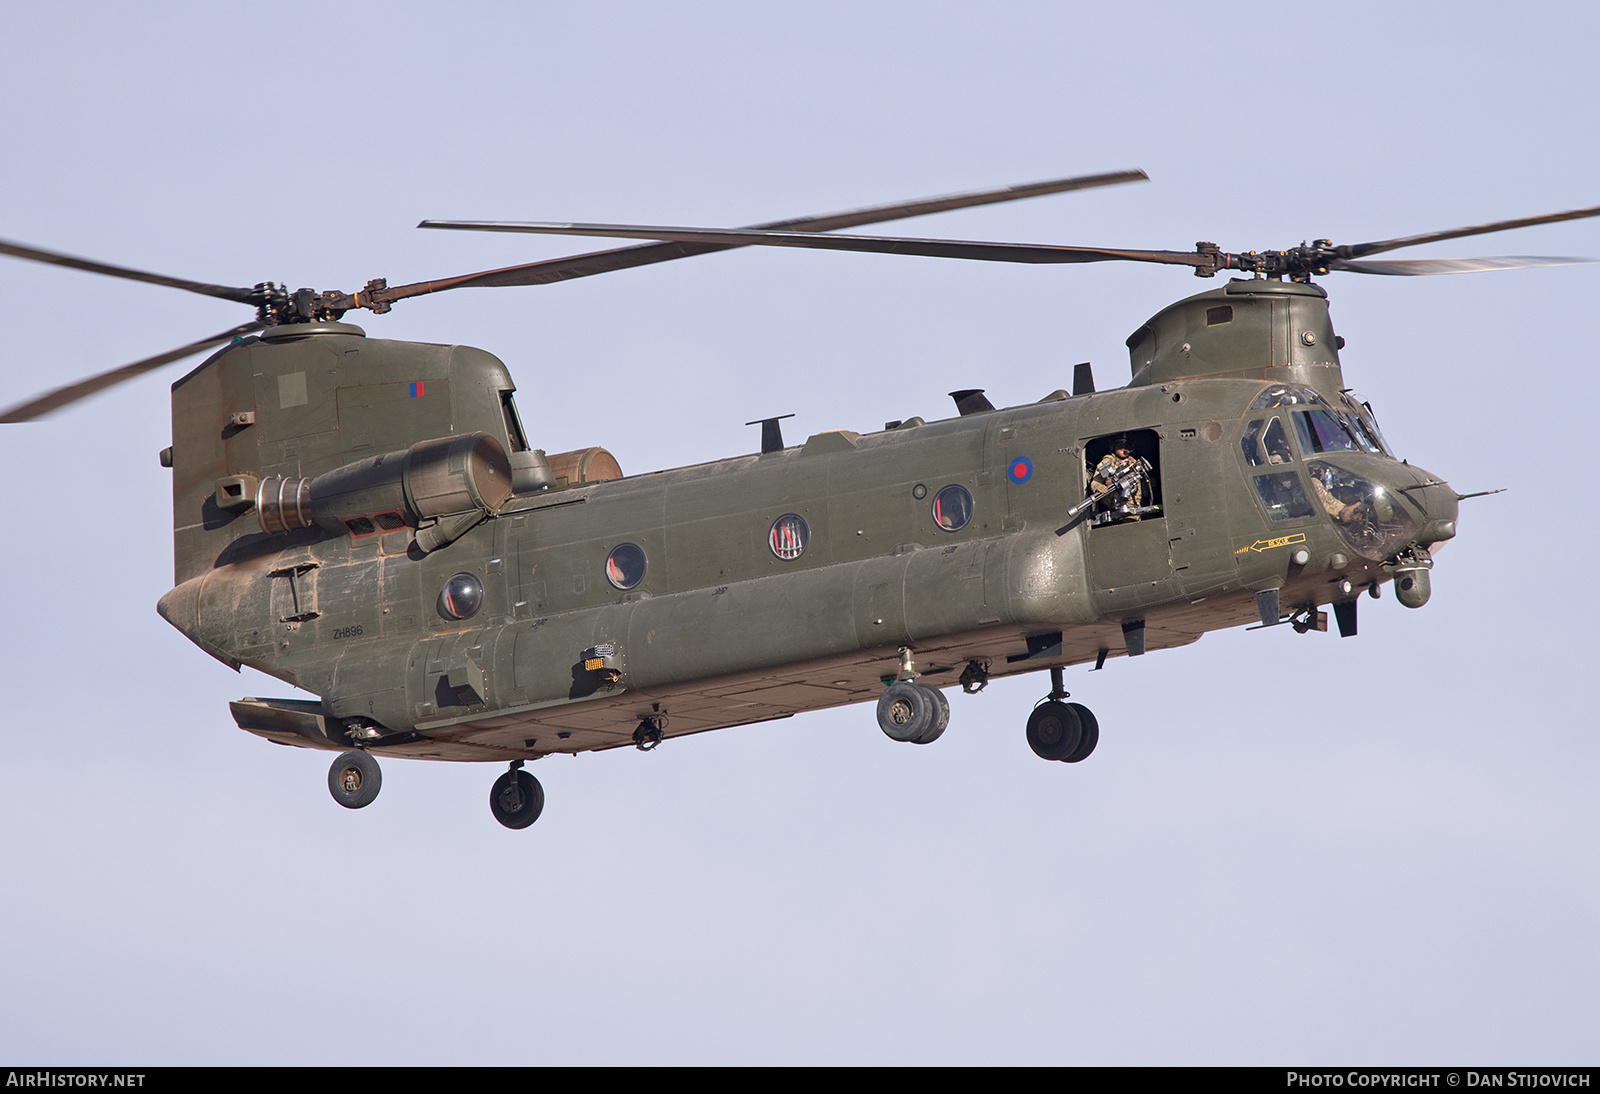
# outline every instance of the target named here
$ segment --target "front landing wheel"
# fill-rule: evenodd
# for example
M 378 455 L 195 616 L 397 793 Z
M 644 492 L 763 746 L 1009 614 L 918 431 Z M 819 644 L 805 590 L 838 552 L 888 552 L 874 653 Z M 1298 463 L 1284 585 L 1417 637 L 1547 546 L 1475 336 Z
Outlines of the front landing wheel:
M 920 683 L 916 686 L 923 688 L 931 697 L 934 707 L 932 725 L 920 736 L 914 739 L 914 743 L 928 744 L 938 739 L 949 725 L 950 708 L 947 700 L 940 689 Z
M 502 774 L 493 785 L 490 797 L 490 809 L 498 822 L 510 829 L 522 829 L 530 826 L 540 817 L 544 804 L 544 793 L 541 785 L 535 777 L 525 771 L 513 770 Z
M 898 682 L 888 685 L 877 704 L 877 718 L 880 728 L 891 740 L 914 743 L 936 727 L 938 716 L 938 700 L 930 690 L 910 682 Z
M 336 802 L 345 808 L 358 809 L 367 806 L 377 797 L 381 787 L 381 772 L 377 761 L 365 751 L 352 750 L 339 755 L 329 770 L 328 783 L 330 792 Z
M 1065 760 L 1077 750 L 1082 741 L 1082 727 L 1077 713 L 1073 708 L 1077 704 L 1069 704 L 1054 700 L 1047 700 L 1034 709 L 1027 720 L 1026 737 L 1029 745 L 1040 758 L 1054 761 Z

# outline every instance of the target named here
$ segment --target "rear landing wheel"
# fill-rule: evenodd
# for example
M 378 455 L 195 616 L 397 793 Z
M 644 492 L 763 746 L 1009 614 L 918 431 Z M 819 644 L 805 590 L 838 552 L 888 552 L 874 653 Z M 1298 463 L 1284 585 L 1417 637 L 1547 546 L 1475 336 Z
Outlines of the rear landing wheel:
M 1054 700 L 1047 700 L 1036 707 L 1029 717 L 1026 732 L 1027 741 L 1036 755 L 1047 760 L 1065 760 L 1077 750 L 1083 738 L 1083 730 L 1077 713 L 1073 708 L 1079 704 L 1069 704 Z
M 544 804 L 544 793 L 541 785 L 536 778 L 524 771 L 512 770 L 501 775 L 493 785 L 490 797 L 490 808 L 496 820 L 507 828 L 522 829 L 532 825 L 541 814 Z
M 381 788 L 381 772 L 377 762 L 368 752 L 353 750 L 340 754 L 329 769 L 328 782 L 330 792 L 337 803 L 349 809 L 363 808 L 375 799 Z
M 1081 731 L 1081 738 L 1077 748 L 1064 758 L 1064 762 L 1077 763 L 1087 758 L 1094 750 L 1098 742 L 1099 733 L 1097 718 L 1087 707 L 1077 703 L 1065 704 L 1072 709 L 1079 719 Z

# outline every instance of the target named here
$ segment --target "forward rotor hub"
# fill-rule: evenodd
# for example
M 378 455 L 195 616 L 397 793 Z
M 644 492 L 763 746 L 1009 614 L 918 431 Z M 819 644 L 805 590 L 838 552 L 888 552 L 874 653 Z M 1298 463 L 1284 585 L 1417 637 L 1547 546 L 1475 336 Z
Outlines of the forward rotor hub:
M 1247 253 L 1224 256 L 1227 260 L 1226 267 L 1273 278 L 1288 277 L 1295 282 L 1309 282 L 1311 275 L 1326 275 L 1335 261 L 1350 258 L 1351 247 L 1334 247 L 1331 240 L 1320 239 L 1285 250 Z

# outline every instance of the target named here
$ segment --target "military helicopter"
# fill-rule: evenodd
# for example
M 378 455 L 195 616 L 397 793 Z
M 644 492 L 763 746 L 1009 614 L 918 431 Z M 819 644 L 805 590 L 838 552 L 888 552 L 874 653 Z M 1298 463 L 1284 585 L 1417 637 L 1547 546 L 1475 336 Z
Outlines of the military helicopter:
M 490 790 L 490 811 L 503 826 L 525 829 L 541 815 L 545 793 L 524 763 L 552 754 L 634 747 L 648 751 L 674 737 L 873 701 L 881 730 L 897 742 L 932 744 L 949 725 L 948 687 L 976 694 L 994 678 L 1048 669 L 1052 687 L 1028 717 L 1024 738 L 1041 759 L 1077 764 L 1095 751 L 1100 725 L 1087 706 L 1067 701 L 1062 667 L 1186 645 L 1208 631 L 1248 624 L 1325 631 L 1330 604 L 1341 636 L 1356 634 L 1358 597 L 1390 584 L 1408 608 L 1429 601 L 1434 548 L 1455 535 L 1461 495 L 1442 478 L 1395 458 L 1371 407 L 1345 387 L 1325 291 L 1310 279 L 1335 271 L 1388 275 L 1471 272 L 1583 261 L 1550 257 L 1372 261 L 1369 256 L 1418 244 L 1600 215 L 1598 207 L 1355 245 L 1321 240 L 1280 251 L 1229 253 L 1206 241 L 1191 251 L 1132 250 L 836 234 L 842 228 L 1146 178 L 1126 170 L 729 229 L 425 220 L 422 227 L 651 239 L 655 242 L 395 287 L 374 279 L 356 293 L 206 285 L 0 241 L 0 253 L 251 304 L 256 319 L 211 337 L 59 389 L 0 415 L 0 422 L 23 422 L 185 356 L 222 346 L 172 386 L 172 443 L 159 458 L 173 472 L 175 587 L 159 600 L 159 614 L 209 655 L 235 669 L 246 664 L 317 696 L 317 701 L 247 697 L 229 705 L 238 727 L 280 744 L 338 752 L 327 777 L 333 799 L 351 809 L 371 804 L 382 785 L 376 756 L 507 763 Z M 342 317 L 359 308 L 382 314 L 400 299 L 457 288 L 544 284 L 752 244 L 1038 263 L 1140 261 L 1253 274 L 1164 307 L 1130 336 L 1131 382 L 1102 392 L 1089 365 L 1034 404 L 996 409 L 977 388 L 953 392 L 954 417 L 889 421 L 877 432 L 832 430 L 786 445 L 779 417 L 761 420 L 759 453 L 629 477 L 602 447 L 550 455 L 529 444 L 506 365 L 482 349 L 372 339 Z

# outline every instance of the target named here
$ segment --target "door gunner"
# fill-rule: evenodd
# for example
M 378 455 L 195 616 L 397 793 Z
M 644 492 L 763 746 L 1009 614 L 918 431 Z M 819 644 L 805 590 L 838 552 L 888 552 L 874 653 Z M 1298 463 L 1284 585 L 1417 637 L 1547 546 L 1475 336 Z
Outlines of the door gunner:
M 1091 490 L 1098 495 L 1105 496 L 1111 510 L 1118 520 L 1141 520 L 1139 511 L 1150 503 L 1152 493 L 1145 462 L 1132 454 L 1131 444 L 1125 435 L 1113 440 L 1112 451 L 1099 460 L 1090 483 Z M 1135 473 L 1130 479 L 1129 472 Z

